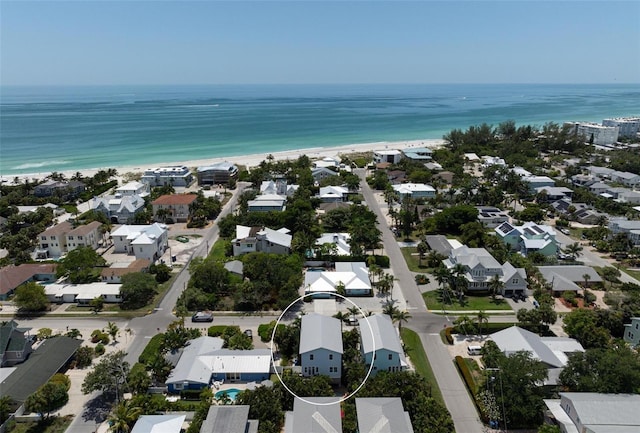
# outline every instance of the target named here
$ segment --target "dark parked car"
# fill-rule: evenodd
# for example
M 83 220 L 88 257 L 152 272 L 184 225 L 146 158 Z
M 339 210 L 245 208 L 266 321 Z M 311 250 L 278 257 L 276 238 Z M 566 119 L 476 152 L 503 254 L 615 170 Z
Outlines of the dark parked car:
M 192 322 L 212 322 L 213 320 L 213 314 L 210 312 L 196 312 L 192 317 Z
M 247 337 L 252 338 L 252 330 L 250 329 L 248 329 L 244 331 L 244 333 Z

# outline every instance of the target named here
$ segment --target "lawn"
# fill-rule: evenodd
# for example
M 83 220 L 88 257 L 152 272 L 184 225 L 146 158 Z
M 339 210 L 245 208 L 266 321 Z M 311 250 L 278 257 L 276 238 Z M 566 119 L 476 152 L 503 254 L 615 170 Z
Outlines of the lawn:
M 436 380 L 418 334 L 410 329 L 402 328 L 401 335 L 407 353 L 416 369 L 416 372 L 424 377 L 431 386 L 432 397 L 443 405 L 445 405 L 444 401 Z
M 38 422 L 34 421 L 21 423 L 15 423 L 14 429 L 8 430 L 9 433 L 64 433 L 70 424 L 74 416 L 69 415 L 64 417 L 52 417 Z
M 415 272 L 419 272 L 424 273 L 428 271 L 428 267 L 426 265 L 426 258 L 422 260 L 423 264 L 420 267 L 419 260 L 419 256 L 414 254 L 417 254 L 417 247 L 402 247 L 401 251 L 408 266 L 410 271 Z
M 485 310 L 499 310 L 512 311 L 510 305 L 503 299 L 492 300 L 489 295 L 470 295 L 463 298 L 462 303 L 458 302 L 458 300 L 454 300 L 452 304 L 447 304 L 443 305 L 440 295 L 440 290 L 423 293 L 423 297 L 428 309 L 436 312 L 444 309 L 450 311 L 462 311 Z
M 229 242 L 223 239 L 218 239 L 214 244 L 209 254 L 209 257 L 215 260 L 224 262 L 226 260 L 225 249 L 225 245 Z

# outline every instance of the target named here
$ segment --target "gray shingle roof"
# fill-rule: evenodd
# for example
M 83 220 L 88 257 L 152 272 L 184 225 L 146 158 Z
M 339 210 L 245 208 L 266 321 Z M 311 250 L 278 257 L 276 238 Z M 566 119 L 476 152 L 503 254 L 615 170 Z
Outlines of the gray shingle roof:
M 341 324 L 338 319 L 313 313 L 302 316 L 301 323 L 300 346 L 300 354 L 305 353 L 316 349 L 323 348 L 339 353 L 343 353 L 342 337 L 341 328 Z

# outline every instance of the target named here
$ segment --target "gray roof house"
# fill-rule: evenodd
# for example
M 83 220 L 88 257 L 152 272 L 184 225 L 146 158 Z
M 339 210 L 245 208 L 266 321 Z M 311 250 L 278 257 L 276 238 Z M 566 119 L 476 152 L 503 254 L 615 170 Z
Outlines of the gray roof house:
M 542 362 L 547 366 L 549 370 L 547 379 L 544 384 L 547 385 L 556 385 L 561 371 L 566 365 L 568 361 L 568 354 L 576 352 L 584 352 L 583 346 L 574 339 L 562 337 L 543 337 L 516 326 L 511 327 L 492 334 L 489 338 L 494 341 L 502 352 L 508 356 L 520 351 L 530 352 L 533 358 Z
M 185 415 L 143 415 L 139 417 L 130 433 L 180 433 L 186 417 Z
M 640 431 L 640 417 L 638 413 L 640 406 L 640 395 L 634 394 L 614 394 L 592 393 L 560 392 L 560 399 L 553 399 L 545 400 L 546 405 L 550 412 L 554 423 L 560 426 L 561 432 L 574 433 L 628 433 Z
M 624 325 L 625 329 L 623 338 L 625 342 L 629 343 L 632 347 L 636 347 L 640 345 L 640 317 L 631 317 L 631 323 Z
M 129 195 L 116 194 L 108 196 L 94 197 L 89 201 L 90 209 L 100 212 L 106 216 L 112 223 L 129 224 L 134 222 L 135 215 L 144 209 L 145 205 L 144 198 L 137 194 Z
M 314 313 L 302 315 L 301 324 L 299 352 L 303 376 L 326 375 L 334 381 L 339 381 L 341 377 L 342 367 L 342 357 L 343 351 L 341 322 L 335 318 Z
M 258 420 L 248 420 L 250 406 L 246 405 L 212 405 L 209 409 L 206 419 L 203 422 L 200 429 L 200 433 L 257 433 L 259 422 Z
M 408 368 L 401 342 L 397 331 L 388 315 L 382 314 L 377 314 L 359 319 L 359 324 L 361 343 L 361 350 L 367 366 L 371 365 L 372 359 L 374 365 L 370 375 L 374 375 L 381 371 L 400 371 Z
M 297 397 L 294 401 L 293 411 L 286 412 L 285 419 L 284 433 L 341 433 L 342 429 L 341 412 L 337 397 L 307 397 L 303 400 Z
M 240 255 L 253 252 L 261 252 L 279 254 L 290 254 L 292 237 L 289 229 L 283 228 L 276 230 L 265 227 L 251 227 L 240 225 L 236 225 L 236 237 L 232 241 L 234 257 Z
M 410 418 L 408 412 L 404 411 L 401 398 L 395 397 L 390 397 L 386 398 L 381 397 L 377 398 L 356 398 L 356 407 L 359 433 L 414 433 Z
M 0 326 L 0 367 L 8 367 L 25 361 L 32 351 L 32 346 L 34 339 L 24 335 L 28 329 L 19 329 L 16 321 L 10 320 Z
M 570 265 L 566 266 L 539 266 L 538 269 L 548 284 L 550 284 L 553 291 L 558 292 L 569 290 L 574 291 L 581 290 L 584 285 L 591 285 L 595 283 L 599 283 L 603 281 L 597 272 L 592 267 L 581 265 Z M 585 280 L 585 275 L 589 276 Z M 581 284 L 579 287 L 577 283 Z

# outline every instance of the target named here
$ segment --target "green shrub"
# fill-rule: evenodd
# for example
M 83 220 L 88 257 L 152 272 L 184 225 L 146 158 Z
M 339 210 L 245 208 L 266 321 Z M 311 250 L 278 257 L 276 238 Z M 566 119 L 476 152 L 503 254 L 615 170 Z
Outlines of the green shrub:
M 597 299 L 596 295 L 594 294 L 590 291 L 585 289 L 584 292 L 584 298 L 585 304 L 589 305 L 595 302 Z
M 388 256 L 380 255 L 375 255 L 375 264 L 382 268 L 389 268 L 390 266 L 390 260 Z
M 101 356 L 105 352 L 105 348 L 103 344 L 102 343 L 98 343 L 95 348 L 95 353 L 97 356 Z
M 578 303 L 576 298 L 577 298 L 576 292 L 572 291 L 564 291 L 562 297 L 566 302 L 570 303 L 573 307 L 577 307 Z
M 222 325 L 215 325 L 208 328 L 208 333 L 207 335 L 211 337 L 220 337 L 227 332 L 227 329 L 233 326 Z M 238 326 L 234 326 L 232 327 L 236 327 L 239 333 L 239 328 Z
M 447 341 L 450 345 L 453 345 L 454 341 L 452 334 L 453 329 L 452 327 L 449 327 L 445 328 L 445 337 Z
M 75 357 L 76 367 L 80 368 L 84 368 L 90 366 L 92 362 L 95 352 L 93 348 L 88 346 L 81 346 L 77 351 Z
M 138 361 L 143 364 L 150 365 L 157 356 L 163 351 L 164 341 L 164 334 L 157 334 L 149 340 L 149 342 L 139 357 Z
M 200 400 L 200 396 L 202 392 L 201 390 L 196 390 L 189 389 L 185 390 L 180 391 L 180 398 L 184 400 Z
M 458 368 L 462 374 L 464 378 L 468 388 L 471 392 L 474 397 L 477 394 L 478 390 L 474 379 L 472 374 L 467 365 L 463 357 L 459 356 L 455 356 L 455 361 Z

